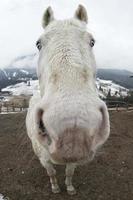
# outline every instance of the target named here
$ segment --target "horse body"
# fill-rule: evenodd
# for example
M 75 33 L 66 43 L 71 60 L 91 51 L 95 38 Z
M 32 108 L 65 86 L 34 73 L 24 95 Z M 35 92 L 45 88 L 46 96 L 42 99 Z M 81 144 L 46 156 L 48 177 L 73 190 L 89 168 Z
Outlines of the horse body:
M 95 83 L 96 66 L 92 48 L 94 44 L 94 38 L 86 29 L 87 19 L 88 21 L 87 12 L 83 6 L 79 5 L 79 6 L 75 13 L 75 17 L 69 20 L 60 21 L 54 19 L 53 10 L 49 7 L 45 12 L 43 18 L 43 26 L 45 30 L 44 34 L 39 39 L 37 43 L 40 53 L 38 64 L 38 75 L 40 87 L 40 96 L 37 97 L 33 96 L 30 103 L 26 121 L 27 129 L 28 134 L 32 142 L 33 148 L 40 161 L 49 174 L 53 192 L 59 192 L 59 187 L 55 175 L 55 171 L 52 163 L 61 164 L 66 164 L 66 184 L 68 193 L 74 194 L 75 190 L 72 184 L 72 178 L 76 165 L 85 163 L 92 160 L 98 147 L 102 145 L 107 139 L 109 135 L 109 118 L 107 109 L 105 103 L 99 99 L 96 88 Z

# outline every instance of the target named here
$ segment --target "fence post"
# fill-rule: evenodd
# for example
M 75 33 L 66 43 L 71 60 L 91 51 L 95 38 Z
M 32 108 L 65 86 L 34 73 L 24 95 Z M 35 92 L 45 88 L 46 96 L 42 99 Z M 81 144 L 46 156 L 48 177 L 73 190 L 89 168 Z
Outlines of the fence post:
M 116 104 L 116 111 L 118 111 L 118 104 Z
M 15 112 L 15 108 L 13 104 L 12 108 L 13 112 Z

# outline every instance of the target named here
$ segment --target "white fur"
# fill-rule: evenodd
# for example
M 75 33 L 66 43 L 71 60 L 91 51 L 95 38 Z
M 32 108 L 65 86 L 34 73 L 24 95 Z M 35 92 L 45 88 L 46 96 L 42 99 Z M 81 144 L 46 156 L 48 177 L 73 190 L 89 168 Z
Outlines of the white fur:
M 58 192 L 59 190 L 55 176 L 55 171 L 52 165 L 53 160 L 50 153 L 51 149 L 56 148 L 54 141 L 56 141 L 67 128 L 72 128 L 75 126 L 89 130 L 88 134 L 93 140 L 91 149 L 94 154 L 97 148 L 105 142 L 109 135 L 109 118 L 107 108 L 103 101 L 99 99 L 95 85 L 96 66 L 92 48 L 89 44 L 92 38 L 91 34 L 87 32 L 86 23 L 88 18 L 86 10 L 80 5 L 75 14 L 75 18 L 68 20 L 61 21 L 55 19 L 49 22 L 46 27 L 44 32 L 40 39 L 42 47 L 40 54 L 38 65 L 38 75 L 39 79 L 41 96 L 35 97 L 34 95 L 30 103 L 26 121 L 27 131 L 32 143 L 35 152 L 51 178 L 52 188 L 53 192 Z M 39 109 L 43 110 L 42 120 L 50 136 L 52 141 L 51 145 L 38 139 L 39 129 L 37 115 Z M 71 180 L 76 163 L 66 163 L 67 167 L 66 176 L 68 172 L 70 177 L 66 177 L 66 183 L 68 192 L 71 193 L 76 193 L 72 185 Z M 53 19 L 53 12 L 50 7 L 51 18 Z M 77 15 L 77 12 L 81 12 L 82 15 Z M 76 16 L 82 16 L 80 18 Z

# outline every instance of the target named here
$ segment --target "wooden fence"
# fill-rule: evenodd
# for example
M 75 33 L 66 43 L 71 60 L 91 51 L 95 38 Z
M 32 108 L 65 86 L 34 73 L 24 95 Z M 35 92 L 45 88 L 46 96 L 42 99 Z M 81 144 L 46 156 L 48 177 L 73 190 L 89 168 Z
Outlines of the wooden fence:
M 21 107 L 17 106 L 11 105 L 13 106 L 0 106 L 0 113 L 4 113 L 15 112 L 20 112 L 28 109 L 24 107 L 19 106 Z
M 29 101 L 30 97 L 20 96 L 13 96 L 8 100 L 10 101 L 0 102 L 0 113 L 4 113 L 15 112 L 20 112 L 24 110 L 28 110 L 27 109 L 29 105 Z
M 118 111 L 123 110 L 133 110 L 133 105 L 131 105 L 123 101 L 106 101 L 106 104 L 108 108 L 108 110 L 114 110 Z
M 27 109 L 29 105 L 29 99 L 31 98 L 24 97 L 26 98 L 18 97 L 13 97 L 10 101 L 4 102 L 0 102 L 0 113 L 18 112 L 20 112 L 26 110 L 27 110 Z M 109 111 L 110 110 L 117 110 L 115 111 L 125 110 L 130 111 L 128 110 L 133 110 L 133 105 L 129 105 L 128 103 L 120 101 L 106 101 L 106 103 Z

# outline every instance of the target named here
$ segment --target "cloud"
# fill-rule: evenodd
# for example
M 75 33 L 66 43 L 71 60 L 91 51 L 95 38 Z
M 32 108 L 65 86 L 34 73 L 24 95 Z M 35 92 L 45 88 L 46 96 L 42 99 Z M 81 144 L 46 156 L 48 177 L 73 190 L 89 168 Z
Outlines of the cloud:
M 16 58 L 18 59 L 13 60 L 10 64 L 9 66 L 11 67 L 18 68 L 35 68 L 37 65 L 38 58 L 38 54 L 32 54 L 28 55 L 19 57 Z
M 99 0 L 101 1 L 93 0 L 75 0 L 71 1 L 61 0 L 22 0 L 24 1 L 16 0 L 5 0 L 1 1 L 0 12 L 0 51 L 0 67 L 6 66 L 15 58 L 19 56 L 29 54 L 33 54 L 37 52 L 35 45 L 35 43 L 38 38 L 43 31 L 41 24 L 41 18 L 44 11 L 48 5 L 52 6 L 57 19 L 62 18 L 60 19 L 68 18 L 73 16 L 75 10 L 79 3 L 85 5 L 88 11 L 89 19 L 88 29 L 93 33 L 97 42 L 96 43 L 94 50 L 96 57 L 97 65 L 100 67 L 113 67 L 126 68 L 133 71 L 133 58 L 132 54 L 133 50 L 133 42 L 132 38 L 133 34 L 133 0 Z

